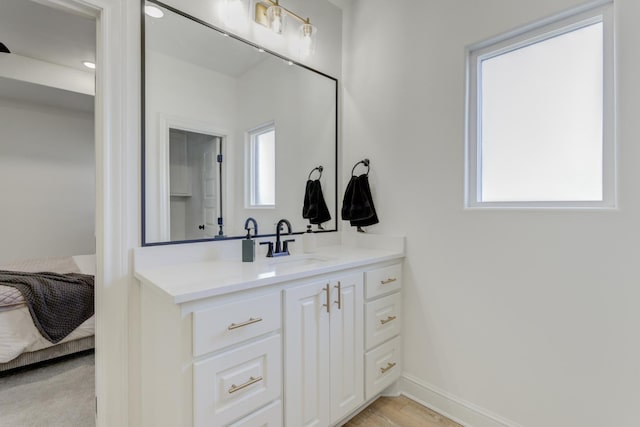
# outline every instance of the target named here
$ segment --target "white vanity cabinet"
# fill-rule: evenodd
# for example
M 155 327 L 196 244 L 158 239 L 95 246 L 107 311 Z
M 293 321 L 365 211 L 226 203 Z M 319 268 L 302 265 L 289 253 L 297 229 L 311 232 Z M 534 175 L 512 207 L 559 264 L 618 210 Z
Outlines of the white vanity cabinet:
M 140 344 L 140 425 L 144 427 L 302 427 L 306 426 L 325 427 L 338 425 L 394 382 L 401 373 L 400 302 L 402 250 L 375 249 L 343 246 L 334 246 L 318 251 L 310 261 L 303 257 L 247 263 L 232 260 L 202 261 L 167 266 L 157 259 L 161 249 L 141 249 L 142 254 L 136 254 L 136 277 L 141 280 Z
M 156 427 L 195 426 L 261 425 L 277 427 L 282 425 L 282 340 L 280 332 L 282 325 L 281 290 L 249 292 L 212 298 L 181 304 L 173 304 L 152 288 L 142 287 L 142 379 L 142 426 Z
M 365 396 L 367 400 L 371 399 L 395 382 L 400 376 L 402 369 L 402 345 L 400 333 L 402 321 L 401 299 L 402 269 L 400 263 L 383 267 L 373 268 L 366 271 L 365 276 L 365 292 L 366 296 L 365 309 Z
M 363 375 L 363 274 L 359 273 L 331 277 L 286 289 L 284 301 L 286 325 L 285 340 L 285 420 L 287 426 L 329 426 L 351 413 L 364 402 Z

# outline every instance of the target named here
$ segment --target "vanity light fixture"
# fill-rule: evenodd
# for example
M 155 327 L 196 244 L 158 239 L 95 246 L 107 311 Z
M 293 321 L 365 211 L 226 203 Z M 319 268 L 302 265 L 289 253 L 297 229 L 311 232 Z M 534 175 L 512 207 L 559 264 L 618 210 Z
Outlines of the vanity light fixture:
M 300 47 L 299 49 L 301 56 L 309 56 L 315 51 L 315 34 L 317 30 L 310 22 L 310 18 L 304 18 L 279 4 L 279 0 L 258 0 L 255 5 L 255 22 L 268 28 L 277 34 L 283 34 L 286 28 L 287 16 L 294 18 L 302 24 L 299 29 L 300 41 Z
M 94 62 L 88 61 L 83 61 L 83 63 L 82 64 L 87 68 L 94 70 L 96 69 L 96 64 Z
M 161 18 L 164 16 L 164 12 L 158 7 L 151 5 L 145 5 L 144 7 L 144 11 L 147 16 L 154 18 Z

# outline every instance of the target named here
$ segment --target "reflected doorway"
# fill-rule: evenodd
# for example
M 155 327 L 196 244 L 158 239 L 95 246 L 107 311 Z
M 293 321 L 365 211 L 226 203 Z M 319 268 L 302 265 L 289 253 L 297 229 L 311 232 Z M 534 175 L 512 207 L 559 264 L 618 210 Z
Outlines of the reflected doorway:
M 216 238 L 224 236 L 224 227 L 222 199 L 223 136 L 173 128 L 169 128 L 169 164 L 170 226 L 170 240 L 192 240 Z

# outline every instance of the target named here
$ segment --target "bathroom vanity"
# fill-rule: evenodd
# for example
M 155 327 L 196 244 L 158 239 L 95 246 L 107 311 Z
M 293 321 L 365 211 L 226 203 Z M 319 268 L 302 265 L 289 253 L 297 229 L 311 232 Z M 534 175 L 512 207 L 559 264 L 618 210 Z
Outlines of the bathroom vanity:
M 240 262 L 240 240 L 177 246 L 142 247 L 135 251 L 135 268 L 141 287 L 142 425 L 155 427 L 166 426 L 334 426 L 346 420 L 398 379 L 402 370 L 401 335 L 401 303 L 403 238 L 347 233 L 324 233 L 315 254 L 300 254 L 268 259 L 261 255 L 255 263 Z
M 144 89 L 143 103 L 144 152 L 142 245 L 135 253 L 135 273 L 140 282 L 141 424 L 148 427 L 231 426 L 338 426 L 397 380 L 401 372 L 401 264 L 404 253 L 404 238 L 335 232 L 338 228 L 338 80 L 159 1 L 148 0 L 164 14 L 161 20 L 147 15 L 143 21 L 144 59 Z M 307 183 L 313 179 L 315 193 L 323 196 L 328 216 L 313 223 L 319 232 L 303 238 L 299 233 L 313 221 L 299 211 L 305 206 Z M 255 218 L 253 230 L 263 252 L 255 262 L 241 262 L 242 240 L 233 240 L 248 234 L 246 217 Z M 279 237 L 285 224 L 287 236 L 280 244 L 269 245 L 265 240 L 274 236 L 257 232 L 257 221 L 261 231 Z M 298 254 L 308 240 L 316 236 L 317 252 Z M 254 244 L 245 240 L 245 253 L 253 254 Z M 260 169 L 274 173 L 258 179 Z M 169 245 L 165 243 L 187 241 L 191 244 Z M 253 162 L 263 152 L 271 154 Z

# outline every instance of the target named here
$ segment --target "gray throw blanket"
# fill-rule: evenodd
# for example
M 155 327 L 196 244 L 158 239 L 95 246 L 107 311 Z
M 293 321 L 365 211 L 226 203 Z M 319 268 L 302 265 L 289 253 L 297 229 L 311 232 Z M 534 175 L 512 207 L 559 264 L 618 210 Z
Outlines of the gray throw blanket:
M 48 272 L 30 273 L 0 270 L 0 284 L 16 288 L 23 294 L 36 327 L 45 338 L 55 344 L 62 340 L 81 324 L 94 314 L 94 276 L 75 273 L 61 274 Z

